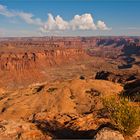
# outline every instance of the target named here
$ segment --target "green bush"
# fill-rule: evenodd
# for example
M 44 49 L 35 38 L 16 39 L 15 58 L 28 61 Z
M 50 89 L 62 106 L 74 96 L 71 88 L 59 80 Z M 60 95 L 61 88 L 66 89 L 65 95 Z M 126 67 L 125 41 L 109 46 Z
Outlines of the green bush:
M 110 118 L 112 125 L 114 125 L 118 130 L 124 134 L 129 135 L 130 135 L 134 134 L 137 129 L 140 125 L 140 107 L 136 106 L 134 106 L 130 105 L 129 101 L 125 99 L 106 98 L 104 100 L 103 98 L 103 103 L 104 107 L 106 110 L 108 114 L 109 119 Z

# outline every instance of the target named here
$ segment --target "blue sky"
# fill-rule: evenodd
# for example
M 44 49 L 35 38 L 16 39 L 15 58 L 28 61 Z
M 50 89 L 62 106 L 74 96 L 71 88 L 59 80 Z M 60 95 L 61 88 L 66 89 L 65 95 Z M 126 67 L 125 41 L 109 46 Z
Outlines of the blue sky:
M 80 35 L 85 36 L 97 36 L 112 35 L 114 36 L 119 35 L 140 36 L 140 0 L 0 0 L 0 37 L 9 36 L 43 36 L 47 35 L 78 36 Z

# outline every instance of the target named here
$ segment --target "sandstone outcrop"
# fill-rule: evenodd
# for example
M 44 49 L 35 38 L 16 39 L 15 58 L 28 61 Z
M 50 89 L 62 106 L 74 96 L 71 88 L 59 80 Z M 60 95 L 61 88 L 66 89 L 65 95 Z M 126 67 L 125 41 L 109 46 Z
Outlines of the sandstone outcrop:
M 12 49 L 12 51 L 10 50 L 0 51 L 0 77 L 1 75 L 0 83 L 1 87 L 5 87 L 10 88 L 19 87 L 37 82 L 43 82 L 47 80 L 53 78 L 49 78 L 50 74 L 49 71 L 52 72 L 51 69 L 59 67 L 63 67 L 73 65 L 84 60 L 88 60 L 89 56 L 86 53 L 84 49 L 80 48 L 66 48 L 60 49 L 62 48 L 56 49 L 51 49 L 35 50 L 35 48 L 33 48 L 29 50 L 24 49 L 19 51 L 17 46 L 16 48 L 17 50 Z
M 121 90 L 122 92 L 122 88 L 119 84 L 115 84 L 109 81 L 96 80 L 88 79 L 81 79 L 77 78 L 69 81 L 52 83 L 37 84 L 31 85 L 27 88 L 22 88 L 14 91 L 5 91 L 1 94 L 0 105 L 1 109 L 0 116 L 0 138 L 12 140 L 13 139 L 25 140 L 27 139 L 31 140 L 59 138 L 68 138 L 68 136 L 75 138 L 90 138 L 94 136 L 88 134 L 93 134 L 94 130 L 90 132 L 90 129 L 97 129 L 101 122 L 102 123 L 106 121 L 101 119 L 98 123 L 96 118 L 94 121 L 94 113 L 96 114 L 98 109 L 102 108 L 101 100 L 102 96 L 116 95 L 116 97 Z M 102 90 L 100 87 L 102 84 Z
M 51 140 L 52 138 L 46 134 L 45 136 L 41 131 L 42 130 L 39 130 L 36 125 L 28 122 L 22 121 L 3 120 L 1 121 L 0 122 L 0 139 L 3 140 L 17 140 L 15 139 L 20 140 L 41 140 L 39 139 L 44 140 L 42 139 L 47 140 Z
M 124 75 L 116 74 L 111 72 L 105 71 L 100 71 L 96 73 L 95 79 L 98 79 L 107 80 L 117 83 L 123 83 L 123 84 L 127 82 L 132 81 L 136 79 L 135 74 L 129 75 Z
M 0 107 L 1 112 L 0 117 L 0 119 L 16 119 L 17 117 L 26 119 L 33 114 L 35 114 L 39 112 L 52 112 L 55 114 L 61 113 L 74 114 L 87 114 L 102 107 L 101 100 L 102 95 L 103 97 L 107 96 L 116 95 L 124 89 L 118 84 L 115 84 L 109 81 L 95 80 L 82 80 L 76 79 L 74 80 L 65 82 L 45 84 L 46 85 L 34 85 L 30 86 L 27 88 L 22 88 L 13 92 L 8 91 L 1 94 Z M 99 87 L 102 86 L 102 89 Z
M 124 89 L 123 95 L 126 96 L 133 101 L 138 102 L 140 102 L 140 80 L 138 80 L 140 79 L 136 80 L 132 82 L 125 84 Z
M 30 51 L 26 52 L 21 52 L 17 53 L 11 52 L 1 52 L 0 55 L 0 70 L 3 71 L 13 71 L 11 70 L 18 71 L 22 71 L 28 69 L 33 69 L 40 66 L 41 65 L 45 67 L 55 66 L 73 61 L 77 61 L 78 60 L 83 58 L 81 57 L 86 57 L 86 55 L 85 51 L 81 48 L 70 48 L 68 49 L 61 49 L 47 50 L 43 50 L 39 52 L 40 51 L 34 52 L 35 51 L 31 52 Z
M 119 132 L 118 131 L 114 131 L 108 128 L 103 128 L 103 129 L 99 131 L 95 137 L 95 140 L 124 140 L 124 139 L 123 135 Z

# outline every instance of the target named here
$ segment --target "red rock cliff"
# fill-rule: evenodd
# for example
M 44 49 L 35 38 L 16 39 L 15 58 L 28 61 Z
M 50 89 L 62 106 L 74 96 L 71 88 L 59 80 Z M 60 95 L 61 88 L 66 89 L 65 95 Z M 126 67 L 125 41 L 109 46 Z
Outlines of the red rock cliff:
M 3 71 L 13 71 L 11 70 L 21 71 L 25 69 L 29 69 L 37 67 L 40 67 L 40 65 L 44 64 L 44 67 L 51 67 L 49 66 L 57 65 L 69 62 L 80 59 L 84 57 L 86 57 L 86 55 L 85 51 L 81 48 L 68 48 L 66 49 L 54 49 L 31 52 L 29 51 L 25 52 L 25 51 L 17 53 L 18 52 L 0 52 L 0 70 Z

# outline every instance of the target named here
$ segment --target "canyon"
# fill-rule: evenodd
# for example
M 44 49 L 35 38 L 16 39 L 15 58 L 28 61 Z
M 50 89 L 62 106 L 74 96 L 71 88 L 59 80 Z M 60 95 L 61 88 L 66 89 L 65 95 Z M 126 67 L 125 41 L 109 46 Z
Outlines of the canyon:
M 107 116 L 102 103 L 103 98 L 112 97 L 119 98 L 120 96 L 127 97 L 131 100 L 130 104 L 139 107 L 140 97 L 140 90 L 139 86 L 140 82 L 140 37 L 129 37 L 123 36 L 121 37 L 35 37 L 13 38 L 0 38 L 0 139 L 7 140 L 13 140 L 17 139 L 22 140 L 40 140 L 63 139 L 92 139 L 101 140 L 106 136 L 111 139 L 113 138 L 117 140 L 139 140 L 140 136 L 140 128 L 131 136 L 124 135 L 117 130 L 110 127 L 110 120 Z
M 28 85 L 33 83 L 34 81 L 43 82 L 47 79 L 47 80 L 51 80 L 59 78 L 61 79 L 61 73 L 64 69 L 64 75 L 70 69 L 75 70 L 75 72 L 71 75 L 76 76 L 78 75 L 75 73 L 80 73 L 84 75 L 89 75 L 96 74 L 93 72 L 100 68 L 101 70 L 103 65 L 103 69 L 110 69 L 114 71 L 126 69 L 133 69 L 133 72 L 139 73 L 139 67 L 140 63 L 139 56 L 140 51 L 139 42 L 139 38 L 123 37 L 107 37 L 109 38 L 101 37 L 43 37 L 41 38 L 1 38 L 0 43 L 0 75 L 1 77 L 0 84 L 5 87 L 5 82 L 8 88 L 17 87 L 24 85 Z M 57 72 L 56 73 L 55 68 L 58 69 Z M 59 69 L 61 69 L 60 74 L 59 73 Z M 56 75 L 55 78 L 54 79 L 53 75 Z M 91 73 L 91 68 L 93 70 Z M 68 76 L 64 76 L 63 78 Z

